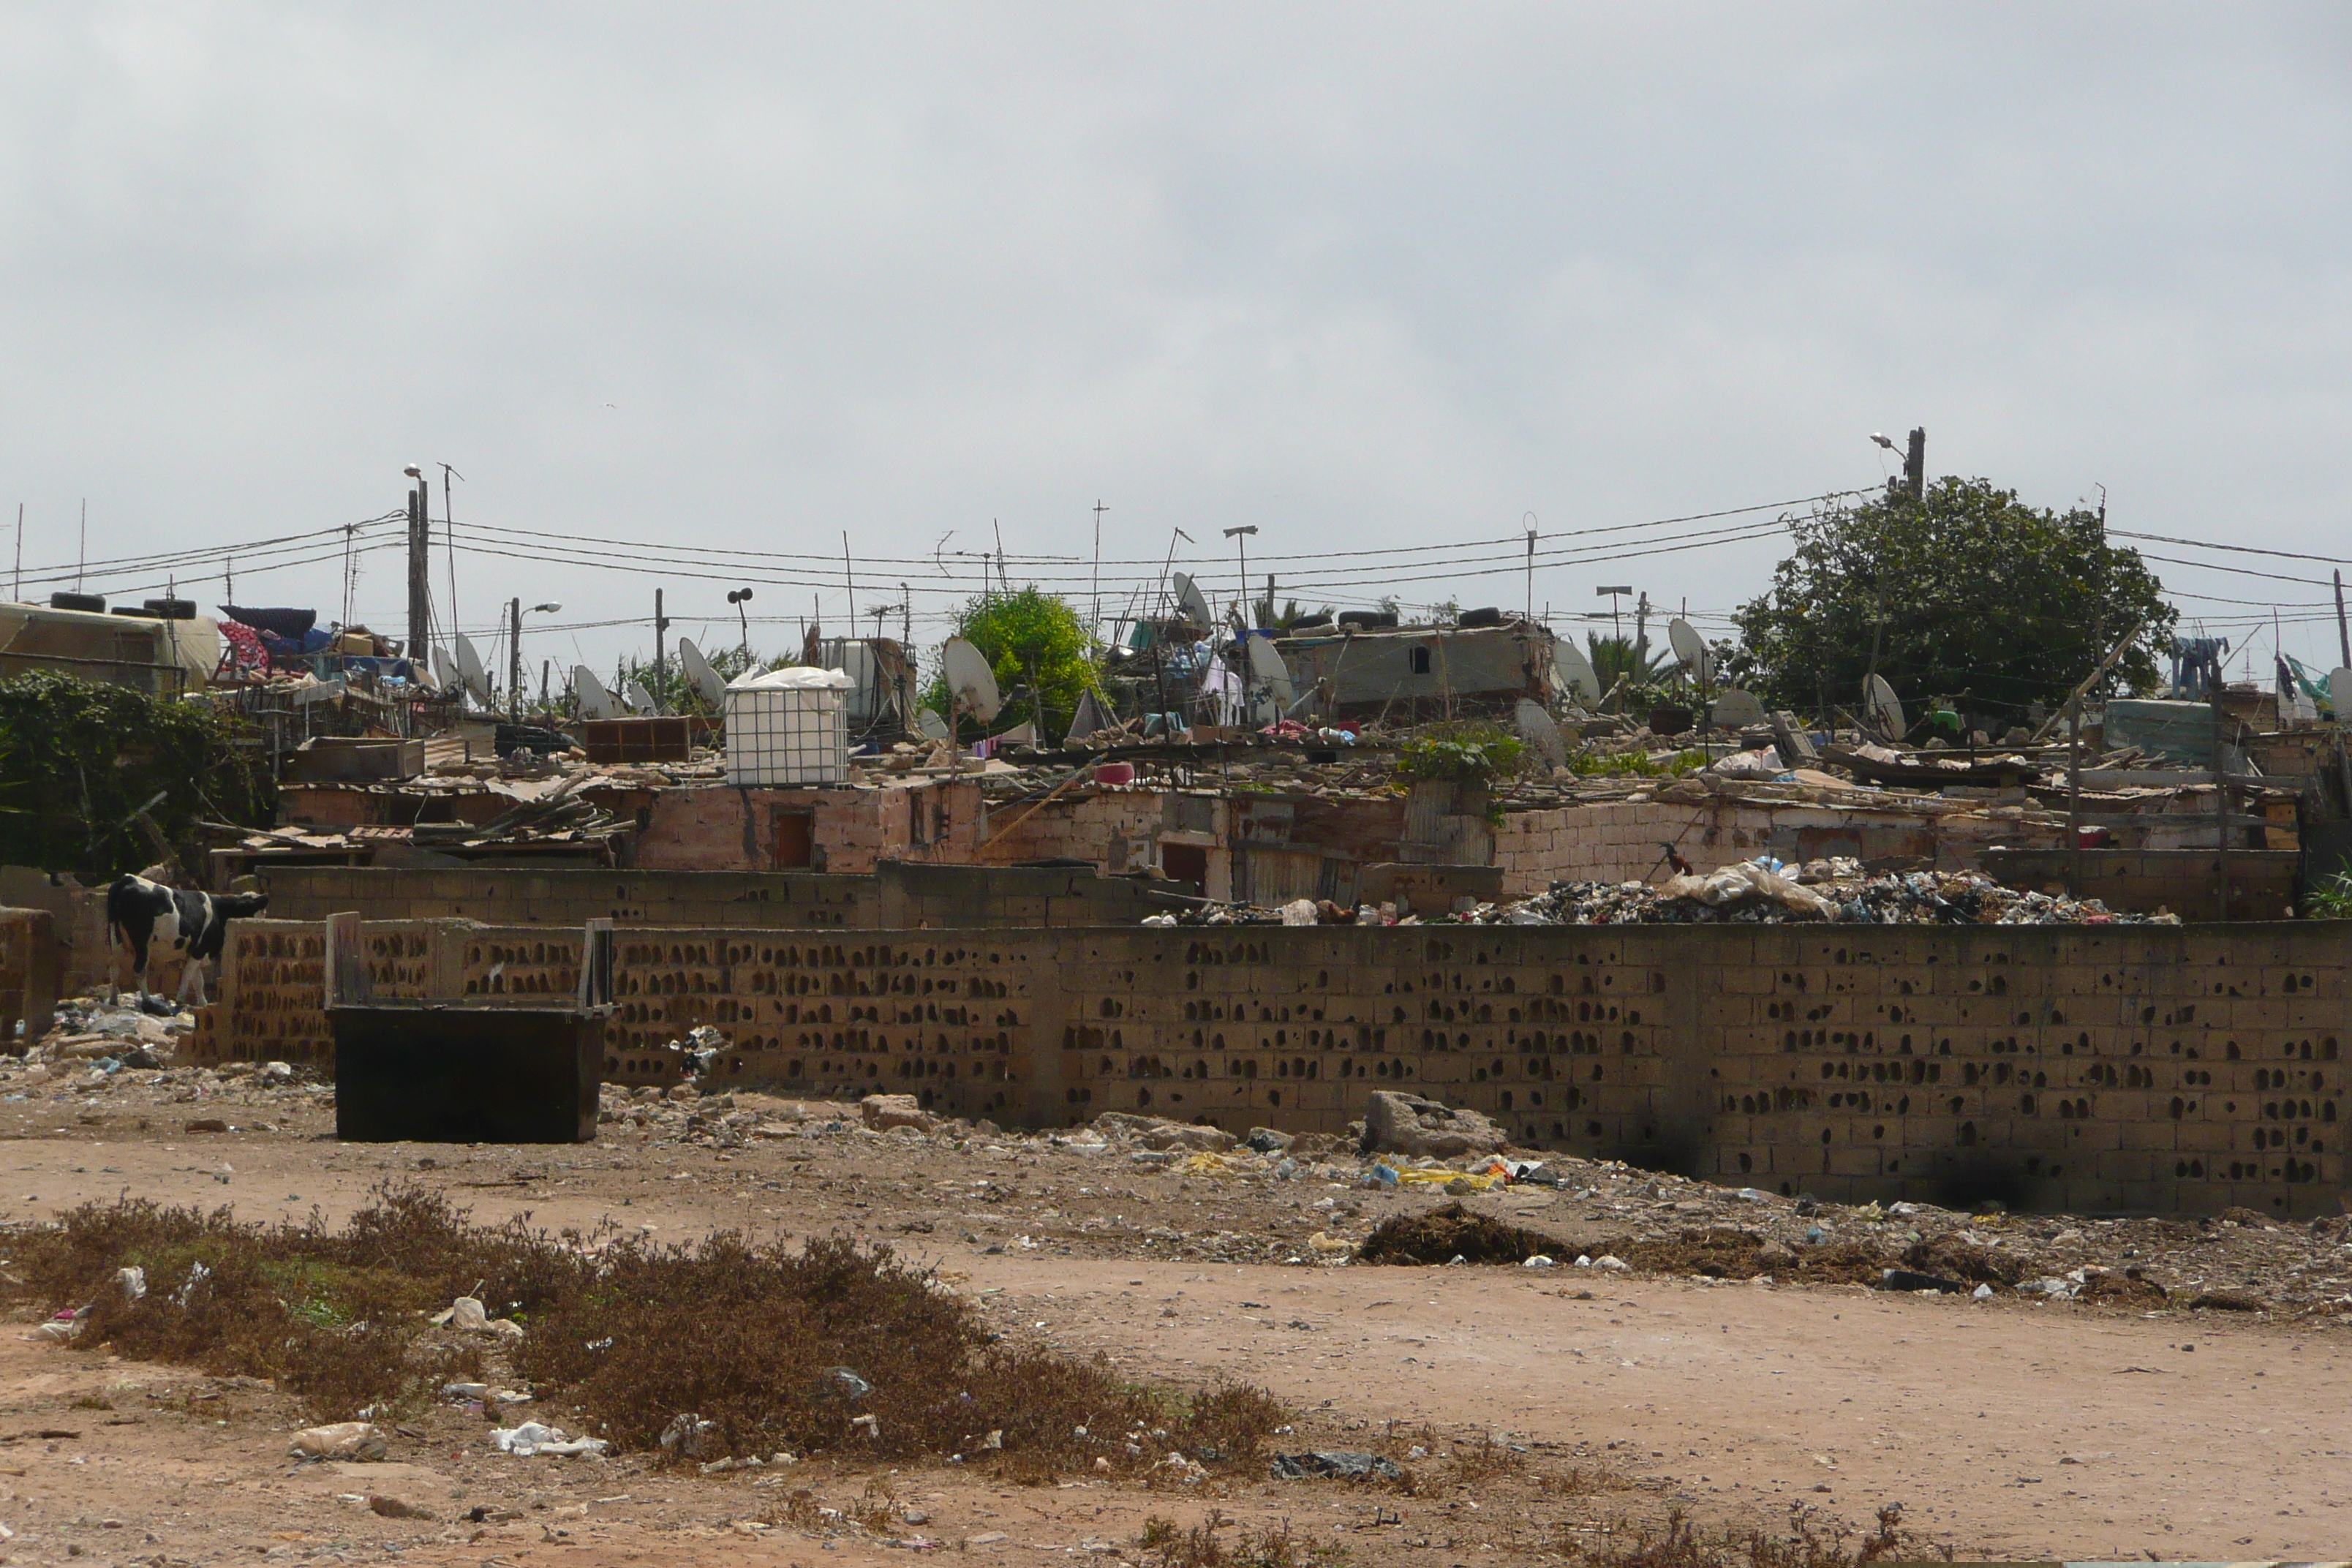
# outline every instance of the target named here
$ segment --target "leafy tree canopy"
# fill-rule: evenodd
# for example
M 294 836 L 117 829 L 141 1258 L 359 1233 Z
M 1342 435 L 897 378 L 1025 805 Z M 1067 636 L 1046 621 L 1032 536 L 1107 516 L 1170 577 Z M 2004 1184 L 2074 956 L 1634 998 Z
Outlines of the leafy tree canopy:
M 1988 480 L 1948 477 L 1934 483 L 1921 500 L 1904 495 L 1830 507 L 1793 524 L 1797 549 L 1775 571 L 1772 588 L 1736 614 L 1744 644 L 1725 670 L 1774 704 L 1814 710 L 1824 702 L 1856 709 L 1866 675 L 1882 674 L 1908 706 L 1935 696 L 1968 696 L 1978 711 L 2018 715 L 2032 701 L 2059 702 L 2136 622 L 2148 626 L 2103 683 L 2105 693 L 2137 690 L 2157 679 L 2157 650 L 2168 646 L 2177 613 L 2136 551 L 2105 543 L 2098 514 L 2077 507 L 2063 514 L 2030 507 Z
M 1066 601 L 1030 585 L 1015 592 L 993 591 L 971 598 L 956 615 L 956 633 L 973 644 L 990 662 L 994 678 L 1006 700 L 992 729 L 1003 729 L 1039 716 L 1030 696 L 1014 697 L 1015 689 L 1033 687 L 1044 697 L 1039 735 L 1058 738 L 1075 714 L 1079 695 L 1097 683 L 1088 636 L 1079 612 Z M 950 698 L 942 674 L 936 674 L 927 689 L 926 702 L 943 716 L 950 712 Z M 966 721 L 966 730 L 977 732 L 972 721 Z

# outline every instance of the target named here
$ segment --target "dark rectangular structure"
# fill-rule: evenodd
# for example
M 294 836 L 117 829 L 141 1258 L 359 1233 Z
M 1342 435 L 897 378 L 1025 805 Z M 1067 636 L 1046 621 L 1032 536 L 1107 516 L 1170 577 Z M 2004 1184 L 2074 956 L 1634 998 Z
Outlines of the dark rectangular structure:
M 411 1000 L 331 1006 L 327 1014 L 334 1039 L 338 1136 L 341 1141 L 489 1143 L 571 1143 L 594 1141 L 602 1072 L 604 1018 L 594 1011 L 568 1006 L 518 1006 Z

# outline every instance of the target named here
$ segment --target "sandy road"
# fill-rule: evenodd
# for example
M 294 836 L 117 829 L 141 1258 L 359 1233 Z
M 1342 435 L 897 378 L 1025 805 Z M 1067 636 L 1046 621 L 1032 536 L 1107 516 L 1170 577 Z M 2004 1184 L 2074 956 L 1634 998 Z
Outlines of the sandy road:
M 1615 1279 L 1583 1270 L 1309 1268 L 1056 1257 L 1048 1249 L 985 1255 L 945 1232 L 904 1240 L 964 1277 L 1005 1329 L 1114 1355 L 1139 1372 L 1195 1381 L 1222 1374 L 1262 1382 L 1299 1405 L 1343 1422 L 1488 1427 L 1594 1458 L 1655 1483 L 1704 1516 L 1780 1515 L 1795 1500 L 1859 1521 L 1890 1500 L 1928 1534 L 2011 1557 L 2288 1558 L 2338 1554 L 2352 1539 L 2352 1443 L 2334 1434 L 2352 1394 L 2352 1340 L 2337 1330 L 2179 1310 L 2143 1317 L 2054 1306 L 1877 1295 L 1856 1288 L 1804 1289 Z M 440 1184 L 485 1220 L 528 1210 L 539 1225 L 616 1223 L 680 1238 L 720 1224 L 765 1235 L 890 1224 L 888 1203 L 848 1203 L 778 1159 L 719 1162 L 706 1151 L 600 1145 L 569 1151 L 342 1146 L 290 1133 L 226 1140 L 44 1130 L 0 1143 L 0 1217 L 20 1218 L 128 1190 L 172 1202 L 233 1203 L 247 1216 L 347 1212 L 389 1174 Z M 570 1173 L 559 1182 L 514 1183 L 515 1167 L 545 1166 L 553 1152 Z

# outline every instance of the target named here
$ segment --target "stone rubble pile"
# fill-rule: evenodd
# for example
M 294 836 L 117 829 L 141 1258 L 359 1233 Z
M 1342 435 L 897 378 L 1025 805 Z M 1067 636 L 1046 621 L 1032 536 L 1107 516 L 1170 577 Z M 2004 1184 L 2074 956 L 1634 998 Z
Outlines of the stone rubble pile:
M 1978 872 L 1920 871 L 1872 875 L 1849 858 L 1817 860 L 1794 868 L 1766 857 L 1701 874 L 1677 875 L 1656 886 L 1639 882 L 1563 882 L 1521 903 L 1483 906 L 1462 918 L 1475 923 L 1548 924 L 1678 923 L 1774 923 L 1814 920 L 1853 924 L 1897 925 L 2178 923 L 2178 916 L 2112 912 L 2100 901 L 2012 889 Z

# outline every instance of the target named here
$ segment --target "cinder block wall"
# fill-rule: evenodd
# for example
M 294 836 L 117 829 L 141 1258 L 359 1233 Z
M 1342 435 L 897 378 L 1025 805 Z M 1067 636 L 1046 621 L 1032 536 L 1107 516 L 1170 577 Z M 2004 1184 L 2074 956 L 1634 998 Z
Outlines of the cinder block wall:
M 1863 811 L 1809 805 L 1759 805 L 1717 797 L 1688 800 L 1625 801 L 1508 814 L 1496 836 L 1496 863 L 1503 868 L 1507 894 L 1529 896 L 1559 880 L 1622 880 L 1642 879 L 1660 868 L 1665 842 L 1698 869 L 1708 870 L 1768 852 L 1794 863 L 1829 856 L 1927 861 L 1943 869 L 1979 869 L 1983 850 L 1995 846 L 2023 848 L 2054 844 L 2063 832 L 2021 821 L 2017 809 L 1996 807 L 1981 814 L 1964 811 L 1956 802 L 1948 812 Z
M 1133 880 L 1099 878 L 1091 870 L 886 863 L 867 875 L 480 868 L 455 869 L 293 866 L 272 868 L 261 874 L 271 918 L 316 921 L 341 911 L 357 912 L 367 921 L 461 919 L 489 924 L 580 928 L 591 918 L 610 918 L 617 927 L 669 926 L 750 931 L 904 929 L 1132 924 L 1159 908 Z
M 1141 928 L 843 933 L 646 931 L 622 933 L 606 1074 L 623 1081 L 676 1073 L 663 1043 L 705 1024 L 727 1037 L 721 1081 L 772 1082 L 806 1095 L 907 1090 L 944 1111 L 1051 1126 L 1116 1110 L 1298 1131 L 1341 1131 L 1376 1089 L 1403 1089 L 1486 1111 L 1530 1145 L 1616 1157 L 1739 1184 L 1843 1199 L 1914 1197 L 1954 1205 L 1994 1195 L 2019 1208 L 2206 1213 L 2236 1204 L 2283 1215 L 2332 1212 L 2346 1182 L 2343 1076 L 2351 925 L 2117 927 Z M 294 1058 L 264 1043 L 316 1038 L 318 929 L 264 921 L 234 925 L 223 1030 L 200 1048 Z M 436 975 L 444 995 L 571 987 L 577 938 L 550 931 L 446 925 L 387 932 L 386 974 L 401 984 Z

